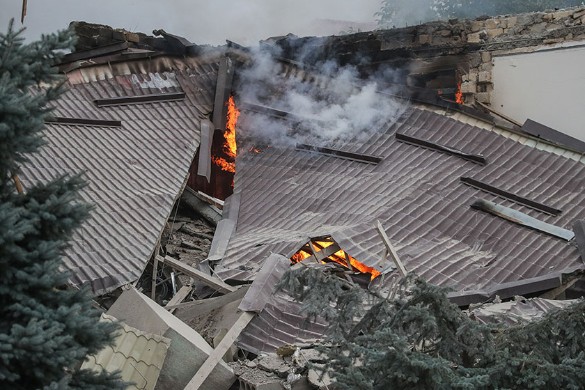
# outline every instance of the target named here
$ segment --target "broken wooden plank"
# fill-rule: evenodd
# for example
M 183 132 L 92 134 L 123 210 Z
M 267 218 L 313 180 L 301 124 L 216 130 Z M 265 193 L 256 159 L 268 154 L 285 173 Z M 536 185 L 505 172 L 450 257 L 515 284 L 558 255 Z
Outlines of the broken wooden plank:
M 233 287 L 227 284 L 220 279 L 219 278 L 208 275 L 203 272 L 183 263 L 180 261 L 167 256 L 163 258 L 158 256 L 160 262 L 164 263 L 177 270 L 178 270 L 204 284 L 222 293 L 226 293 L 230 292 L 235 291 L 235 287 Z
M 407 271 L 403 264 L 399 258 L 397 253 L 395 249 L 392 245 L 382 225 L 378 219 L 376 222 L 376 227 L 386 247 L 387 252 L 399 271 L 403 277 L 407 275 Z
M 560 238 L 569 241 L 574 238 L 575 234 L 571 231 L 539 220 L 519 211 L 481 199 L 477 199 L 471 206 L 472 208 L 486 212 L 514 223 L 531 229 L 536 230 L 554 237 Z
M 22 183 L 18 175 L 14 173 L 11 176 L 18 194 L 24 194 L 24 188 Z
M 171 313 L 173 313 L 176 309 L 176 305 L 180 303 L 190 294 L 192 290 L 191 286 L 187 285 L 182 287 L 181 288 L 169 301 L 165 307 Z
M 198 390 L 203 384 L 216 366 L 221 362 L 223 357 L 241 333 L 254 317 L 256 313 L 250 312 L 242 312 L 238 319 L 226 334 L 216 348 L 211 353 L 206 360 L 186 386 L 184 390 Z

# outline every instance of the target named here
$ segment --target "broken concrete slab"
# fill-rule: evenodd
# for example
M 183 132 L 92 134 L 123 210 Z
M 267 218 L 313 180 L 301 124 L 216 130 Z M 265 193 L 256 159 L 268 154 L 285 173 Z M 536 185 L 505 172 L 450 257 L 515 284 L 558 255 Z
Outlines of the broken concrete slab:
M 155 389 L 183 389 L 213 351 L 212 347 L 193 329 L 153 301 L 133 288 L 124 292 L 108 311 L 108 315 L 114 316 L 129 325 L 143 331 L 163 336 L 172 340 L 169 349 Z M 228 389 L 235 380 L 234 372 L 224 362 L 219 362 L 203 384 L 200 389 Z

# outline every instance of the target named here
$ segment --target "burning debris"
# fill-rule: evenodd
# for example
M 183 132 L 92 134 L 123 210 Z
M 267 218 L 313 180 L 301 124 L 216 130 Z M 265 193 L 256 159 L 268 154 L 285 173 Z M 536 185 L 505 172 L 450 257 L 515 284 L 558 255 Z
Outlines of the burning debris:
M 213 162 L 223 170 L 231 173 L 235 173 L 235 161 L 237 153 L 236 134 L 236 128 L 240 112 L 236 106 L 235 101 L 233 96 L 230 96 L 226 104 L 227 106 L 227 114 L 226 129 L 224 133 L 224 137 L 225 141 L 222 147 L 222 149 L 226 157 L 213 156 L 212 158 Z
M 291 256 L 291 262 L 294 264 L 304 261 L 312 261 L 324 264 L 331 262 L 338 264 L 351 271 L 361 273 L 370 274 L 372 280 L 381 275 L 381 272 L 358 261 L 343 250 L 329 237 L 312 239 L 299 250 Z

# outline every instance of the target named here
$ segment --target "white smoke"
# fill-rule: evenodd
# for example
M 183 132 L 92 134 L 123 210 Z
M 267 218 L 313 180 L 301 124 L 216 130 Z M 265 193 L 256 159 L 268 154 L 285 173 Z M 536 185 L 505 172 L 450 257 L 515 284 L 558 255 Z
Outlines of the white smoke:
M 373 133 L 385 130 L 404 110 L 404 105 L 384 92 L 391 92 L 381 87 L 392 80 L 392 71 L 377 72 L 375 77 L 365 80 L 360 78 L 354 66 L 339 67 L 335 62 L 328 62 L 315 69 L 305 70 L 279 62 L 271 55 L 257 47 L 253 52 L 253 65 L 239 72 L 238 99 L 243 105 L 252 103 L 289 113 L 286 120 L 276 117 L 245 110 L 241 118 L 239 134 L 255 143 L 269 143 L 273 145 L 293 145 L 297 143 L 317 144 L 322 146 L 364 141 Z

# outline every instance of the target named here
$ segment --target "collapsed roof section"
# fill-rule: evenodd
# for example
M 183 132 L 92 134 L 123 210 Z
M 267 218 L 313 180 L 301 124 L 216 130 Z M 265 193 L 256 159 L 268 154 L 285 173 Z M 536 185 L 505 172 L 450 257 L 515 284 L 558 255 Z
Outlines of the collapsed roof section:
M 47 143 L 39 152 L 31 157 L 22 177 L 25 187 L 35 182 L 50 180 L 60 175 L 84 172 L 88 185 L 80 194 L 83 200 L 95 205 L 90 217 L 75 233 L 65 255 L 65 266 L 72 271 L 71 282 L 75 285 L 89 284 L 96 296 L 138 279 L 151 257 L 175 202 L 186 182 L 189 169 L 200 142 L 201 121 L 209 115 L 213 108 L 213 100 L 219 62 L 218 56 L 202 56 L 195 58 L 162 57 L 126 60 L 123 52 L 116 52 L 117 61 L 100 65 L 102 53 L 95 52 L 96 60 L 88 59 L 83 62 L 75 62 L 67 74 L 70 88 L 56 103 L 53 119 L 48 121 L 45 134 Z
M 585 178 L 585 166 L 581 163 L 516 142 L 525 138 L 509 133 L 505 136 L 415 106 L 407 106 L 397 118 L 346 141 L 323 142 L 308 149 L 276 144 L 253 153 L 239 153 L 236 163 L 235 191 L 239 200 L 239 213 L 228 246 L 215 270 L 222 279 L 252 280 L 270 253 L 278 253 L 290 259 L 311 237 L 329 236 L 349 255 L 381 273 L 391 265 L 384 257 L 385 248 L 374 223 L 380 221 L 408 271 L 415 272 L 431 283 L 454 288 L 452 299 L 461 305 L 481 301 L 496 293 L 508 296 L 531 293 L 557 287 L 560 282 L 560 274 L 584 267 L 579 252 L 571 242 L 573 221 L 585 217 L 585 197 L 580 184 Z M 239 133 L 244 137 L 255 132 L 250 123 L 274 123 L 273 107 L 281 114 L 281 103 L 272 96 L 267 101 L 251 102 L 263 110 L 244 111 Z M 318 102 L 327 85 L 314 78 L 303 81 L 303 91 Z M 497 204 L 516 212 L 507 217 L 495 206 L 492 213 L 470 207 L 478 200 Z M 288 64 L 282 66 L 276 75 L 264 75 L 267 80 L 281 80 L 284 90 L 289 77 L 295 77 Z M 278 114 L 278 121 L 294 121 L 307 113 L 292 112 L 288 115 Z M 376 161 L 343 157 L 348 156 L 376 156 Z M 390 95 L 379 93 L 379 100 L 393 99 Z M 517 223 L 518 214 L 531 224 Z M 252 117 L 264 116 L 266 121 L 247 120 Z M 550 229 L 561 233 L 555 236 Z

